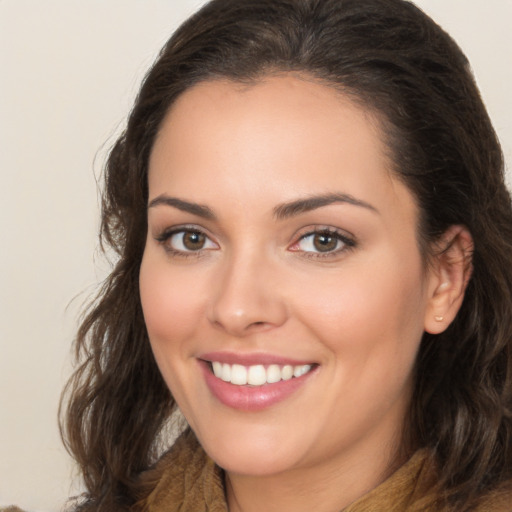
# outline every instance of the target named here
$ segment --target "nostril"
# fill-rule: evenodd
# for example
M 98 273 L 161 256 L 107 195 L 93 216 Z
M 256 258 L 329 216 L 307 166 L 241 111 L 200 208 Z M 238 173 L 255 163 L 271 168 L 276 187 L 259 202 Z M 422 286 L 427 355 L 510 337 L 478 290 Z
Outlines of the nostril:
M 259 328 L 264 327 L 269 324 L 268 323 L 263 321 L 259 321 L 255 322 L 252 322 L 248 327 L 249 329 L 254 328 Z

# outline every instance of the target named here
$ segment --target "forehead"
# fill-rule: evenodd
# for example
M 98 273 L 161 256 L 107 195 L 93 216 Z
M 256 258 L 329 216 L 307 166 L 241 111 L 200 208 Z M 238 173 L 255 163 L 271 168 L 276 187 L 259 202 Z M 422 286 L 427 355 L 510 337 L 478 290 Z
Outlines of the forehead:
M 178 192 L 202 203 L 218 189 L 230 197 L 251 198 L 256 194 L 263 195 L 270 204 L 295 199 L 297 195 L 317 193 L 344 192 L 384 207 L 399 197 L 409 203 L 414 202 L 408 190 L 393 176 L 380 124 L 374 115 L 334 88 L 300 76 L 289 74 L 269 77 L 250 85 L 221 80 L 203 82 L 189 89 L 178 98 L 164 120 L 151 154 L 149 175 L 150 195 Z

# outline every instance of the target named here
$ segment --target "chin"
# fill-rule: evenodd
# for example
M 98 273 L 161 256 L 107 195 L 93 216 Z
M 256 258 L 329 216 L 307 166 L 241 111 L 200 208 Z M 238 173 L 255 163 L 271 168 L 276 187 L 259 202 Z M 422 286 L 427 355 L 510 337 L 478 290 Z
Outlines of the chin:
M 226 435 L 219 435 L 210 431 L 204 437 L 199 433 L 198 438 L 205 451 L 215 462 L 219 466 L 229 473 L 258 476 L 267 476 L 285 471 L 297 465 L 303 453 L 290 443 L 285 443 L 280 436 L 265 435 L 261 437 L 261 432 L 257 434 L 253 432 L 244 432 L 240 430 L 236 433 L 226 433 Z
M 260 452 L 254 454 L 252 449 L 250 453 L 236 453 L 232 452 L 226 453 L 215 453 L 209 454 L 216 464 L 222 468 L 228 473 L 251 476 L 259 476 L 261 477 L 274 475 L 285 471 L 295 466 L 297 462 L 276 455 L 270 452 L 264 453 Z

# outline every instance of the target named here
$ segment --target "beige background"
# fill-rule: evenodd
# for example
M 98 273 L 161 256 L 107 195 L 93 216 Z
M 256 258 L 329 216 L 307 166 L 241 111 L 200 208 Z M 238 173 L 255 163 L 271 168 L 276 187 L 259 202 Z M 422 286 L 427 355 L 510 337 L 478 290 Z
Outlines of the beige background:
M 200 4 L 202 0 L 0 0 L 0 423 L 0 504 L 16 503 L 32 511 L 57 511 L 79 485 L 67 455 L 60 444 L 56 420 L 59 393 L 69 372 L 69 352 L 79 308 L 108 268 L 97 252 L 98 206 L 95 177 L 100 171 L 105 151 L 121 128 L 143 74 L 173 29 Z M 457 39 L 471 60 L 485 100 L 503 144 L 507 161 L 512 163 L 512 0 L 423 0 L 417 2 Z

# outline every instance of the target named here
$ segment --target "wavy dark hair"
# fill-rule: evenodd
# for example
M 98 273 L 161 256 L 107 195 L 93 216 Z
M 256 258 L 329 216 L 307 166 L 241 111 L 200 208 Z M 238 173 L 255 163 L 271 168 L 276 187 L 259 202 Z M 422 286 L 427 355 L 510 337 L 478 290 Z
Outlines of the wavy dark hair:
M 76 340 L 77 369 L 67 385 L 62 404 L 62 431 L 67 447 L 79 464 L 87 491 L 80 509 L 100 511 L 126 510 L 140 498 L 139 477 L 154 462 L 161 450 L 161 433 L 176 405 L 156 366 L 144 324 L 138 288 L 139 272 L 147 231 L 148 159 L 157 133 L 167 111 L 180 94 L 198 82 L 220 78 L 250 83 L 274 72 L 299 72 L 341 90 L 380 118 L 395 172 L 416 198 L 420 211 L 419 235 L 425 252 L 451 224 L 465 225 L 474 238 L 473 272 L 460 313 L 442 335 L 424 334 L 416 367 L 414 393 L 407 422 L 407 443 L 411 448 L 428 447 L 439 468 L 437 496 L 458 512 L 470 510 L 481 495 L 512 478 L 512 204 L 504 182 L 504 165 L 500 146 L 476 86 L 466 57 L 450 36 L 412 3 L 402 0 L 212 0 L 189 19 L 173 35 L 146 76 L 124 132 L 110 152 L 104 175 L 101 234 L 102 245 L 114 249 L 119 260 L 85 315 Z

